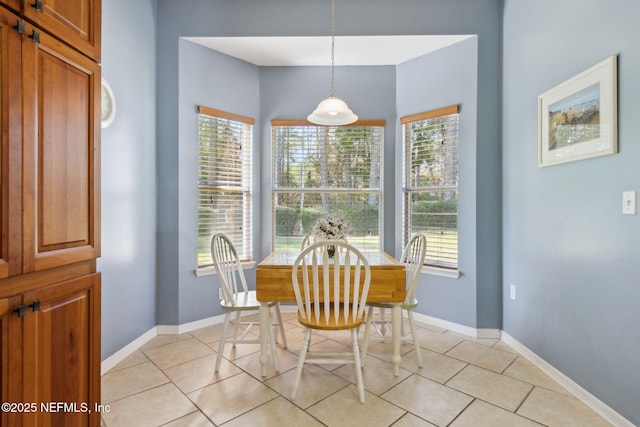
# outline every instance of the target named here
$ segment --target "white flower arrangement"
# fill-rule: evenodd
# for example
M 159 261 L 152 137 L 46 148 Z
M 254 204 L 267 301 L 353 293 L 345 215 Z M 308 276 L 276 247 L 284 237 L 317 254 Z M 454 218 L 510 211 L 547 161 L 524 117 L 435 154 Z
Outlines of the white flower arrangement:
M 334 214 L 330 214 L 325 217 L 318 218 L 312 228 L 312 233 L 316 241 L 323 240 L 346 240 L 346 235 L 350 230 L 342 218 Z

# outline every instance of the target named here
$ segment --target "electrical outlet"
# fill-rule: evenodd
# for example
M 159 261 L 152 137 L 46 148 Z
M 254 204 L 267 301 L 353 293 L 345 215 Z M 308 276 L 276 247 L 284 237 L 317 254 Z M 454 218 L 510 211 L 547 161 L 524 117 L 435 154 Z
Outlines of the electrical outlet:
M 516 286 L 514 284 L 510 284 L 510 298 L 511 300 L 515 300 L 516 298 Z
M 219 288 L 219 299 L 222 299 L 223 297 L 223 292 L 221 288 Z

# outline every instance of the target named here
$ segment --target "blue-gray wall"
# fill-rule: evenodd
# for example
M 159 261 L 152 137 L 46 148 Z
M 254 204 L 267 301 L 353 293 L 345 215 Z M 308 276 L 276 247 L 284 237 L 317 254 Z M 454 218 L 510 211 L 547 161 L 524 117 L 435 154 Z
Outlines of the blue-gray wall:
M 262 120 L 261 159 L 261 178 L 260 192 L 262 196 L 259 234 L 262 247 L 257 258 L 262 259 L 268 255 L 272 246 L 272 201 L 270 196 L 272 187 L 271 164 L 271 136 L 270 119 L 303 119 L 316 108 L 318 103 L 329 95 L 331 71 L 329 67 L 261 67 L 261 116 Z M 384 140 L 384 193 L 393 194 L 394 188 L 395 114 L 395 67 L 391 66 L 367 67 L 335 67 L 335 85 L 336 95 L 345 101 L 354 112 L 362 119 L 381 119 L 386 121 Z M 396 215 L 394 204 L 390 198 L 383 208 L 384 234 L 383 239 L 384 249 L 393 254 L 395 248 L 394 227 Z
M 400 117 L 453 105 L 460 105 L 459 134 L 459 158 L 460 166 L 458 231 L 459 265 L 461 276 L 457 279 L 421 274 L 416 296 L 420 303 L 418 311 L 434 317 L 474 327 L 477 323 L 477 297 L 484 291 L 477 288 L 477 253 L 475 243 L 477 239 L 476 204 L 478 190 L 476 173 L 477 149 L 477 53 L 478 41 L 475 37 L 397 66 L 397 115 Z M 394 177 L 396 184 L 393 192 L 399 220 L 391 225 L 396 236 L 401 236 L 402 230 L 401 218 L 402 192 L 398 190 L 402 183 L 402 129 L 399 125 L 395 137 L 397 141 L 394 157 L 388 160 L 394 162 L 396 171 L 387 177 Z M 494 295 L 501 290 L 494 285 L 500 281 L 493 281 L 488 292 Z M 400 253 L 401 238 L 396 240 L 396 253 Z M 494 313 L 500 313 L 499 308 L 493 307 Z M 500 316 L 492 320 L 499 322 Z M 492 327 L 500 327 L 496 322 Z
M 454 62 L 459 49 L 474 50 L 477 63 L 475 136 L 461 135 L 464 144 L 462 180 L 475 176 L 475 183 L 461 182 L 461 205 L 475 214 L 475 225 L 463 220 L 461 260 L 467 276 L 457 280 L 427 278 L 419 312 L 477 328 L 501 328 L 634 423 L 640 423 L 638 358 L 640 351 L 638 331 L 640 216 L 621 216 L 621 192 L 640 189 L 640 145 L 636 142 L 640 134 L 640 53 L 636 42 L 640 37 L 640 4 L 635 0 L 535 0 L 395 0 L 346 0 L 337 3 L 337 35 L 424 34 L 478 34 L 477 41 L 468 41 L 456 47 L 396 68 L 376 67 L 366 71 L 367 79 L 383 81 L 382 101 L 396 88 L 396 118 L 387 106 L 362 105 L 366 98 L 343 84 L 352 84 L 350 73 L 363 70 L 338 69 L 337 90 L 359 114 L 388 120 L 386 143 L 400 132 L 392 127 L 401 114 L 461 101 L 463 118 L 470 119 L 466 106 L 472 99 L 448 100 L 435 87 L 420 100 L 412 97 L 403 79 L 415 79 L 436 56 Z M 259 69 L 179 40 L 183 36 L 298 36 L 326 34 L 327 5 L 321 0 L 156 0 L 142 0 L 111 0 L 103 2 L 103 73 L 113 88 L 119 106 L 115 122 L 102 132 L 102 258 L 98 265 L 103 274 L 103 358 L 112 354 L 157 324 L 178 324 L 218 313 L 209 278 L 195 278 L 195 206 L 191 206 L 194 190 L 193 114 L 196 103 L 236 110 L 260 119 L 255 128 L 261 180 L 268 179 L 268 120 L 306 112 L 327 94 L 323 69 Z M 537 169 L 537 95 L 612 54 L 619 55 L 619 155 Z M 386 154 L 385 248 L 392 251 L 400 212 L 387 206 L 398 199 L 399 170 L 395 150 Z M 236 105 L 225 88 L 195 86 L 186 76 L 201 79 L 213 71 L 238 71 L 250 86 Z M 256 196 L 257 213 L 254 251 L 260 257 L 270 248 L 268 187 L 265 182 Z M 320 82 L 299 97 L 286 93 L 308 79 Z M 471 56 L 462 61 L 465 85 L 473 86 L 467 76 Z M 508 285 L 517 285 L 517 301 L 508 300 Z M 426 70 L 423 75 L 438 79 L 446 76 Z M 213 70 L 188 68 L 190 62 Z
M 194 133 L 184 129 L 193 123 L 183 113 L 194 112 L 193 97 L 183 94 L 183 88 L 198 84 L 183 77 L 191 65 L 182 63 L 183 51 L 195 52 L 199 49 L 178 39 L 189 36 L 302 36 L 327 34 L 327 23 L 317 16 L 327 16 L 328 3 L 314 0 L 288 0 L 231 2 L 218 0 L 158 0 L 158 187 L 158 300 L 157 323 L 162 324 L 178 324 L 221 313 L 219 307 L 205 299 L 217 285 L 214 277 L 195 278 L 195 223 L 196 207 L 193 191 L 193 152 L 183 138 Z M 469 235 L 469 258 L 475 261 L 475 283 L 461 284 L 457 289 L 445 290 L 452 304 L 439 309 L 445 319 L 476 327 L 501 328 L 500 267 L 500 215 L 499 109 L 501 0 L 410 1 L 350 0 L 340 4 L 336 13 L 336 35 L 478 34 L 477 72 L 478 104 L 485 107 L 478 112 L 476 144 L 483 147 L 483 154 L 469 161 L 474 164 L 476 198 L 486 191 L 487 204 L 475 207 L 475 216 L 469 214 L 468 221 L 475 221 L 476 232 Z M 260 69 L 259 87 L 260 105 L 256 158 L 261 158 L 261 186 L 256 198 L 258 217 L 254 238 L 257 259 L 264 257 L 270 248 L 269 151 L 264 145 L 269 143 L 268 121 L 273 118 L 300 118 L 300 112 L 311 111 L 329 90 L 328 70 L 316 67 L 295 69 Z M 385 250 L 397 253 L 396 226 L 400 213 L 394 205 L 400 184 L 396 181 L 394 137 L 396 133 L 395 72 L 393 67 L 338 67 L 335 90 L 364 118 L 383 118 L 387 120 L 385 135 Z M 477 306 L 461 316 L 458 297 L 462 294 L 463 301 L 472 301 Z M 217 109 L 217 98 L 200 101 Z M 244 108 L 253 108 L 253 92 L 247 99 Z M 224 69 L 213 68 L 210 75 L 224 75 Z M 490 253 L 489 262 L 477 262 Z M 476 297 L 477 289 L 483 289 L 482 298 Z M 218 61 L 214 58 L 197 61 Z
M 640 371 L 637 364 L 640 359 L 640 309 L 640 216 L 622 216 L 622 191 L 629 190 L 640 191 L 640 47 L 640 2 L 633 0 L 584 1 L 580 0 L 506 0 L 504 8 L 503 127 L 504 330 L 537 354 L 631 421 L 640 424 Z M 618 154 L 544 168 L 537 168 L 537 96 L 611 55 L 618 55 Z M 509 300 L 509 284 L 517 286 L 516 301 Z
M 198 241 L 197 207 L 198 203 L 198 133 L 197 106 L 201 105 L 260 119 L 260 107 L 259 68 L 253 65 L 181 39 L 179 43 L 179 131 L 178 170 L 179 178 L 178 209 L 179 219 L 178 254 L 179 281 L 177 301 L 167 301 L 171 316 L 179 320 L 167 324 L 180 324 L 205 318 L 222 313 L 218 303 L 218 287 L 217 276 L 195 277 Z M 259 134 L 257 125 L 254 134 L 254 165 L 259 165 Z M 260 224 L 259 211 L 255 208 L 253 223 Z M 254 175 L 254 188 L 259 188 L 259 173 Z M 253 205 L 257 207 L 260 193 L 255 191 Z M 254 271 L 247 271 L 248 280 L 252 278 Z M 256 253 L 257 238 L 254 242 L 254 253 Z M 169 313 L 161 313 L 165 316 Z
M 116 116 L 111 126 L 102 130 L 101 139 L 102 169 L 102 256 L 98 262 L 98 268 L 102 273 L 102 357 L 108 357 L 156 325 L 156 101 L 155 0 L 109 0 L 103 2 L 102 74 L 113 90 L 116 101 Z

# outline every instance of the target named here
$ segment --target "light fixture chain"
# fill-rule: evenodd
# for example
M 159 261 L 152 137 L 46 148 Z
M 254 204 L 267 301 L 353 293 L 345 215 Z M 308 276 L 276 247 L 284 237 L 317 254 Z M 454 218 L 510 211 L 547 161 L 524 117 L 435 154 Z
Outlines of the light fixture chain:
M 335 73 L 335 61 L 334 57 L 335 55 L 335 0 L 331 0 L 331 89 L 330 96 L 335 97 L 334 81 Z

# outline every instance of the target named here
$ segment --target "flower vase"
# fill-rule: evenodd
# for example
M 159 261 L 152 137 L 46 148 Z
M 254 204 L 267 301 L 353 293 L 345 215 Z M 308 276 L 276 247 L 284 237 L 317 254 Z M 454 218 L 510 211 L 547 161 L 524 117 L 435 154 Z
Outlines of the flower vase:
M 335 246 L 327 246 L 327 253 L 329 258 L 333 258 L 335 253 Z

